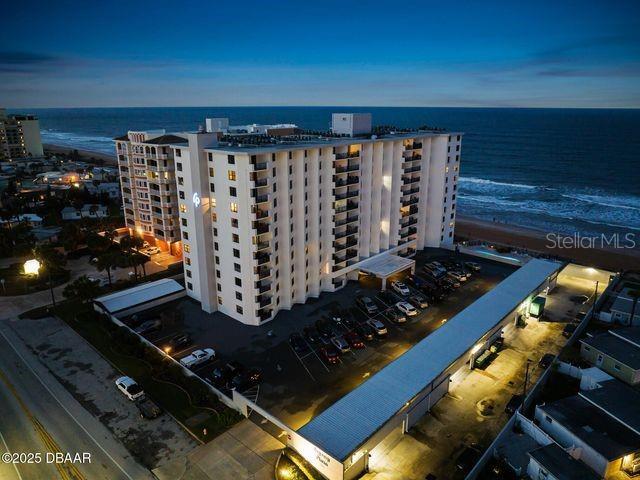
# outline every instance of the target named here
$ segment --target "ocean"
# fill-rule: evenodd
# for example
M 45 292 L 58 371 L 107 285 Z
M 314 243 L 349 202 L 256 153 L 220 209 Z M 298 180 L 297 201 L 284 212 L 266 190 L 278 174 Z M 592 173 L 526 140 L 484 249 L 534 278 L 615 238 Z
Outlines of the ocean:
M 374 124 L 402 127 L 433 126 L 464 132 L 458 202 L 458 214 L 487 220 L 514 224 L 547 232 L 588 235 L 634 234 L 640 244 L 640 110 L 440 108 L 390 108 L 296 107 L 199 107 L 195 108 L 99 108 L 77 109 L 31 109 L 23 112 L 37 114 L 40 118 L 43 142 L 113 154 L 112 138 L 129 130 L 164 128 L 168 131 L 196 130 L 207 116 L 229 117 L 232 124 L 259 123 L 295 123 L 304 128 L 328 130 L 332 111 L 366 111 L 372 113 Z

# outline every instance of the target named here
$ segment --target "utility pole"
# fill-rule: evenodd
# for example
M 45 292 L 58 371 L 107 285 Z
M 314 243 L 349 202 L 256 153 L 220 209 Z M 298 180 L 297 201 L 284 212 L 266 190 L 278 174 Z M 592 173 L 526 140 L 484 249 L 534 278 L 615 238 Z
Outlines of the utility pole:
M 529 366 L 531 362 L 531 360 L 527 358 L 526 364 L 525 377 L 523 389 L 523 402 L 526 397 L 527 393 L 528 382 L 529 376 Z

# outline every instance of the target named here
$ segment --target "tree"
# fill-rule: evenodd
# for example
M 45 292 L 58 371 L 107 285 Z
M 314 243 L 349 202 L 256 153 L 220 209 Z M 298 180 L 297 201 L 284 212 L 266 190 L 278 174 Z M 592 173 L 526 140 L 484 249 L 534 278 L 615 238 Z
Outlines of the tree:
M 86 239 L 86 235 L 77 224 L 73 223 L 66 223 L 62 228 L 60 235 L 60 240 L 62 244 L 66 251 L 72 251 L 77 249 L 79 245 L 83 243 Z
M 123 236 L 120 242 L 120 245 L 127 260 L 127 264 L 132 267 L 133 267 L 136 280 L 138 279 L 138 272 L 137 267 L 142 264 L 138 256 L 142 256 L 136 251 L 143 247 L 143 240 L 139 237 L 133 236 Z M 143 273 L 144 271 L 144 264 L 143 267 Z M 146 262 L 146 256 L 145 258 L 145 264 Z
M 56 308 L 55 297 L 53 291 L 53 284 L 51 275 L 52 271 L 58 271 L 62 266 L 66 264 L 66 260 L 64 256 L 60 255 L 58 251 L 53 248 L 50 244 L 44 244 L 34 247 L 33 252 L 34 258 L 38 260 L 47 273 L 53 308 Z
M 100 292 L 100 288 L 98 282 L 90 280 L 85 274 L 72 282 L 66 285 L 63 291 L 63 295 L 67 298 L 79 298 L 84 304 L 97 296 Z
M 97 255 L 97 259 L 96 268 L 100 271 L 106 271 L 108 276 L 108 281 L 110 286 L 112 285 L 112 281 L 111 270 L 117 267 L 119 258 L 120 258 L 121 254 L 118 250 L 106 250 Z

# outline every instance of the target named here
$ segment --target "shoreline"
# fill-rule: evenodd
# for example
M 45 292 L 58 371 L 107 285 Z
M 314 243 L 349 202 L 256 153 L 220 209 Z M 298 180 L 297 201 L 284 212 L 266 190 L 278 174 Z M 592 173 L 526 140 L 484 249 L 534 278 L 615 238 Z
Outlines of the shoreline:
M 43 149 L 46 153 L 50 153 L 54 155 L 67 155 L 75 149 L 78 153 L 81 161 L 84 161 L 90 163 L 94 163 L 97 161 L 101 161 L 106 164 L 117 165 L 117 160 L 115 154 L 109 155 L 102 152 L 98 152 L 66 146 L 52 144 L 43 144 Z
M 529 228 L 508 224 L 482 220 L 471 217 L 460 216 L 456 221 L 455 232 L 457 239 L 470 241 L 479 240 L 498 245 L 523 249 L 579 263 L 588 266 L 597 267 L 615 271 L 625 270 L 640 266 L 640 249 L 604 247 L 585 248 L 581 247 L 564 248 L 551 245 L 546 232 Z M 565 238 L 573 238 L 567 234 Z M 640 237 L 635 241 L 640 243 Z

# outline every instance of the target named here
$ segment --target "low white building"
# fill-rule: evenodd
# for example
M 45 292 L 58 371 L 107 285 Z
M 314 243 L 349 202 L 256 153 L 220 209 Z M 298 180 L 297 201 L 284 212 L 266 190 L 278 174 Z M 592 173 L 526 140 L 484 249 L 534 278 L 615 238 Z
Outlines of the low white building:
M 61 212 L 62 220 L 79 220 L 83 218 L 104 218 L 109 216 L 108 209 L 106 206 L 97 204 L 84 204 L 80 210 L 73 207 L 65 207 Z
M 22 223 L 27 225 L 31 227 L 38 227 L 42 225 L 43 219 L 39 216 L 35 214 L 31 213 L 26 213 L 13 217 L 8 220 L 0 219 L 0 226 L 7 227 Z

